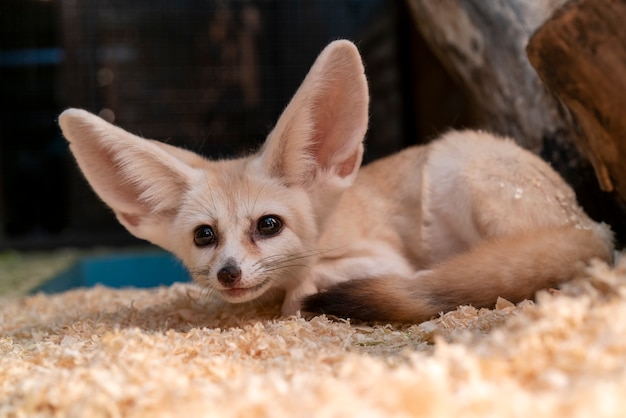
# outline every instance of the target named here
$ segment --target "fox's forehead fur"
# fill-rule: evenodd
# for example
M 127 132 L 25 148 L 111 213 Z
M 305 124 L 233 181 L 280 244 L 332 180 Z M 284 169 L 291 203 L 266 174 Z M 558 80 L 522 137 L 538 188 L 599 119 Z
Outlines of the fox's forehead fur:
M 296 224 L 299 228 L 311 224 L 309 229 L 313 230 L 313 225 L 310 219 L 310 201 L 306 191 L 297 187 L 288 187 L 267 174 L 260 166 L 254 156 L 232 160 L 206 161 L 204 165 L 196 168 L 197 174 L 184 197 L 178 216 L 182 227 L 188 232 L 201 225 L 208 225 L 226 233 L 226 229 L 248 230 L 254 226 L 259 218 L 266 215 L 276 215 L 280 217 L 287 228 Z

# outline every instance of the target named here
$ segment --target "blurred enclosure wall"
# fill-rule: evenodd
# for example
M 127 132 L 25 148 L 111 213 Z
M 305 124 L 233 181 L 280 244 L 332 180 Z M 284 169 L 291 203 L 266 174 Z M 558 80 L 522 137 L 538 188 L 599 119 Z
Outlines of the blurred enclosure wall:
M 36 249 L 72 245 L 123 245 L 136 243 L 91 191 L 73 163 L 55 120 L 65 107 L 80 107 L 92 111 L 134 133 L 185 147 L 211 157 L 224 157 L 250 151 L 261 143 L 319 52 L 332 39 L 347 38 L 355 42 L 363 54 L 370 85 L 372 104 L 366 156 L 370 160 L 427 138 L 446 127 L 471 125 L 471 117 L 462 95 L 429 52 L 414 29 L 403 2 L 388 0 L 303 0 L 299 1 L 243 0 L 1 0 L 0 5 L 0 165 L 0 248 Z

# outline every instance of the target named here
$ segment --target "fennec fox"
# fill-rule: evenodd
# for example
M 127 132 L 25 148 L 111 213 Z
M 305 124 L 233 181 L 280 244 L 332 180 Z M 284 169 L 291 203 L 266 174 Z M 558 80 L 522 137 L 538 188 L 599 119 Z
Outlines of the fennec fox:
M 244 158 L 210 161 L 192 152 L 130 134 L 85 111 L 71 108 L 61 114 L 59 121 L 73 153 L 88 182 L 132 234 L 169 250 L 182 260 L 197 283 L 231 303 L 254 300 L 274 288 L 286 291 L 282 311 L 286 316 L 299 311 L 322 312 L 366 320 L 418 322 L 462 304 L 489 306 L 500 296 L 515 302 L 532 297 L 538 289 L 554 286 L 575 276 L 591 258 L 612 259 L 612 237 L 608 228 L 592 221 L 578 206 L 573 192 L 547 164 L 507 139 L 476 131 L 450 132 L 428 145 L 412 147 L 360 169 L 368 120 L 368 88 L 361 59 L 355 46 L 346 40 L 334 42 L 324 49 L 259 151 Z

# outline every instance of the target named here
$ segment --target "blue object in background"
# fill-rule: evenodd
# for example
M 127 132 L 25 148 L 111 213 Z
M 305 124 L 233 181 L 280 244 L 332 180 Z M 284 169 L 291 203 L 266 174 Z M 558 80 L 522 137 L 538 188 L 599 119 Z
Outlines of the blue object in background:
M 0 67 L 18 68 L 30 66 L 59 65 L 65 60 L 65 53 L 61 48 L 31 48 L 11 50 L 4 50 L 0 51 Z
M 113 288 L 129 287 L 146 288 L 172 284 L 176 282 L 187 282 L 191 280 L 187 271 L 175 257 L 168 253 L 155 251 L 153 252 L 138 252 L 88 257 L 77 262 L 74 266 L 52 278 L 47 282 L 33 289 L 32 293 L 39 292 L 51 293 L 60 292 L 79 287 L 91 287 L 98 284 Z

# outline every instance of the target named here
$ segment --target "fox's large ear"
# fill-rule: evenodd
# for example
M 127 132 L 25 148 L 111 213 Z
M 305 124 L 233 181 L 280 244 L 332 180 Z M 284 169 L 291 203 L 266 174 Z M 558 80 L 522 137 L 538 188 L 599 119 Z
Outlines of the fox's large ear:
M 302 84 L 279 119 L 261 151 L 261 160 L 266 171 L 290 184 L 310 185 L 316 181 L 325 182 L 327 178 L 346 186 L 352 182 L 361 163 L 363 152 L 363 140 L 367 129 L 369 96 L 363 65 L 358 51 L 354 44 L 345 40 L 331 42 L 319 55 Z
M 112 208 L 118 219 L 133 235 L 167 248 L 167 238 L 162 224 L 169 222 L 179 206 L 182 195 L 189 189 L 194 172 L 194 159 L 202 159 L 196 154 L 135 136 L 86 111 L 77 109 L 68 109 L 59 116 L 59 123 L 82 172 L 94 190 L 105 203 Z M 174 148 L 176 152 L 168 152 L 168 148 Z

